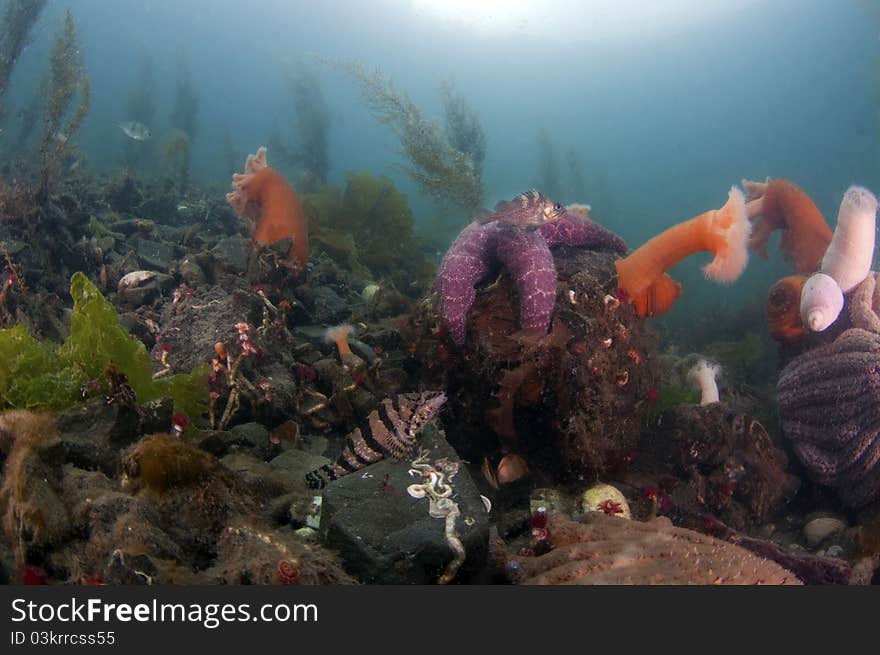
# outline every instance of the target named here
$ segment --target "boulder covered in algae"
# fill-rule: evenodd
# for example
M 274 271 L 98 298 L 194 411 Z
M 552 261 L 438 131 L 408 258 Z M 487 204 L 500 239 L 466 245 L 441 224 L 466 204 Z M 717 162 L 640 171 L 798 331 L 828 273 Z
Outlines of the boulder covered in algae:
M 560 470 L 572 478 L 607 477 L 626 467 L 634 454 L 642 413 L 649 403 L 653 384 L 652 365 L 654 338 L 632 307 L 616 298 L 617 285 L 613 254 L 576 248 L 557 248 L 553 253 L 557 271 L 557 293 L 550 332 L 545 338 L 529 336 L 520 331 L 515 287 L 506 272 L 495 283 L 479 291 L 468 320 L 469 332 L 464 349 L 456 349 L 426 305 L 413 317 L 411 348 L 423 367 L 423 377 L 445 385 L 450 401 L 447 416 L 454 417 L 454 424 L 447 424 L 451 442 L 466 460 L 477 462 L 500 452 L 519 452 L 533 470 L 558 478 Z
M 713 403 L 703 406 L 686 403 L 662 411 L 641 436 L 637 469 L 641 472 L 652 474 L 659 479 L 674 479 L 678 481 L 670 492 L 669 500 L 678 508 L 691 513 L 709 514 L 740 530 L 760 526 L 783 509 L 799 489 L 800 481 L 788 471 L 788 459 L 785 453 L 774 445 L 766 429 L 755 418 L 733 412 L 723 403 Z
M 0 567 L 11 572 L 38 568 L 49 583 L 170 584 L 242 583 L 265 584 L 311 584 L 352 582 L 333 552 L 298 538 L 290 529 L 274 525 L 265 496 L 255 493 L 244 478 L 210 453 L 169 434 L 154 434 L 138 439 L 137 422 L 125 435 L 119 435 L 121 421 L 100 420 L 93 440 L 101 455 L 94 461 L 85 457 L 89 435 L 76 420 L 18 410 L 0 413 L 0 457 L 5 458 L 0 479 L 0 561 Z M 113 417 L 113 407 L 103 412 Z

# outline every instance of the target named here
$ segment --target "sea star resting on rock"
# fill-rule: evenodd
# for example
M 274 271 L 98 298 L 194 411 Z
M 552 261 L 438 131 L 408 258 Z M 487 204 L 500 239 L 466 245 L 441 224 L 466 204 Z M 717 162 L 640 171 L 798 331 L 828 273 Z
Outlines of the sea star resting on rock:
M 453 340 L 458 346 L 465 342 L 467 314 L 476 297 L 475 285 L 485 278 L 499 263 L 507 268 L 514 280 L 519 296 L 521 328 L 545 334 L 549 327 L 556 296 L 556 270 L 550 248 L 557 245 L 603 247 L 623 253 L 627 250 L 625 242 L 605 228 L 586 217 L 567 210 L 557 221 L 542 224 L 535 231 L 503 225 L 497 221 L 481 224 L 474 222 L 464 228 L 443 258 L 435 282 L 435 290 L 439 293 L 443 318 Z

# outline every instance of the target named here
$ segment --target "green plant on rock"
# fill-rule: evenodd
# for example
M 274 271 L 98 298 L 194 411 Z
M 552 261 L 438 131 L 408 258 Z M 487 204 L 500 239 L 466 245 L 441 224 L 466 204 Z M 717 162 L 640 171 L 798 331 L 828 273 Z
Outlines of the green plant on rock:
M 46 110 L 45 127 L 40 147 L 41 171 L 40 197 L 45 198 L 51 187 L 57 180 L 60 164 L 71 151 L 73 137 L 81 125 L 88 111 L 90 102 L 90 82 L 82 67 L 73 18 L 68 10 L 62 29 L 57 36 L 50 55 L 50 74 L 48 104 Z M 73 102 L 79 92 L 80 103 L 74 111 Z M 65 123 L 68 114 L 70 119 Z
M 207 409 L 206 369 L 153 380 L 150 357 L 143 343 L 131 337 L 121 325 L 116 309 L 80 271 L 72 276 L 70 292 L 74 300 L 70 335 L 60 347 L 36 340 L 21 325 L 0 331 L 0 408 L 8 407 L 56 411 L 70 407 L 82 401 L 81 387 L 90 382 L 104 383 L 109 371 L 121 372 L 140 403 L 167 397 L 174 399 L 175 411 L 197 418 Z

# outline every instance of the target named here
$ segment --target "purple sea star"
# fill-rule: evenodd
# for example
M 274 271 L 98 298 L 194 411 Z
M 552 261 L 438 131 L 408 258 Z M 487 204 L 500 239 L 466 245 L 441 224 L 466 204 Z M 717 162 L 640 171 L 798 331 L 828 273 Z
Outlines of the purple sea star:
M 618 237 L 594 221 L 567 211 L 561 218 L 531 230 L 502 225 L 495 221 L 484 224 L 473 222 L 463 229 L 442 260 L 435 283 L 435 290 L 439 293 L 443 318 L 453 340 L 458 346 L 465 342 L 467 314 L 476 297 L 475 285 L 489 275 L 498 263 L 507 268 L 518 288 L 521 328 L 547 334 L 556 297 L 556 270 L 550 247 L 557 245 L 602 247 L 626 253 L 626 244 Z

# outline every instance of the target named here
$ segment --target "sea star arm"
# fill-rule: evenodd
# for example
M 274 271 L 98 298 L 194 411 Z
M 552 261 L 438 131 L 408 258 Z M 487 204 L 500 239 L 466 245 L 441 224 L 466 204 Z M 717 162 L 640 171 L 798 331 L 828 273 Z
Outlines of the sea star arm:
M 575 246 L 589 246 L 602 247 L 623 253 L 627 251 L 626 243 L 619 237 L 599 224 L 586 217 L 582 218 L 570 212 L 566 212 L 559 220 L 542 224 L 538 230 L 550 248 L 556 245 Z
M 539 230 L 530 231 L 514 229 L 501 229 L 499 233 L 496 255 L 507 269 L 515 282 L 519 298 L 520 325 L 523 330 L 535 331 L 542 335 L 546 334 L 549 328 L 556 297 L 556 268 L 547 242 Z
M 436 279 L 435 290 L 439 293 L 443 318 L 453 340 L 458 346 L 465 342 L 467 314 L 475 299 L 475 285 L 488 275 L 494 259 L 494 250 L 497 227 L 495 223 L 484 225 L 472 223 L 463 230 L 456 239 L 441 262 Z

